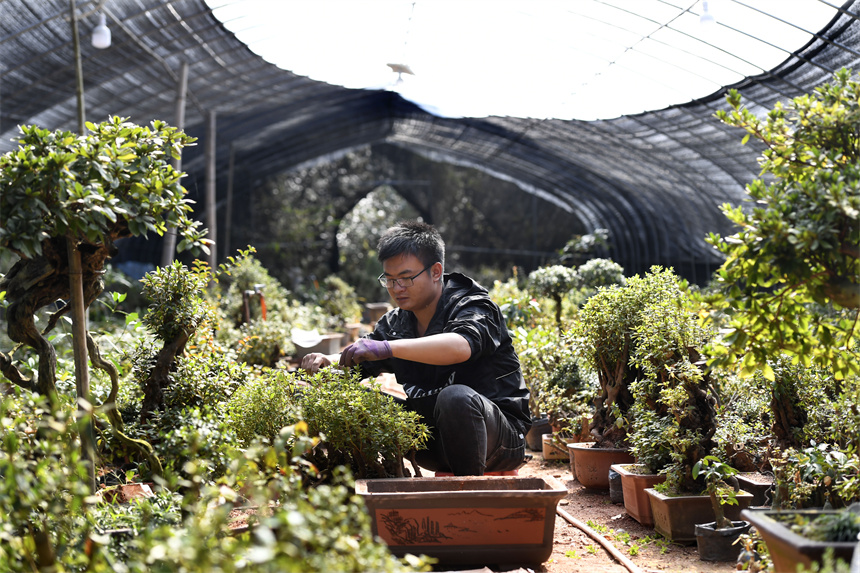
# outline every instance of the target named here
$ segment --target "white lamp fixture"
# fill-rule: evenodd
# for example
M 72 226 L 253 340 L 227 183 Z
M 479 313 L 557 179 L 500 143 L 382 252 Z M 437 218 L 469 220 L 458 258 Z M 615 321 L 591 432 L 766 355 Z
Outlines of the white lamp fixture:
M 709 12 L 708 1 L 704 0 L 702 2 L 702 13 L 700 16 L 700 24 L 703 26 L 709 27 L 713 26 L 716 22 L 714 16 Z
M 111 33 L 106 24 L 106 18 L 104 14 L 99 14 L 99 24 L 93 29 L 92 38 L 92 46 L 98 49 L 105 49 L 111 46 Z

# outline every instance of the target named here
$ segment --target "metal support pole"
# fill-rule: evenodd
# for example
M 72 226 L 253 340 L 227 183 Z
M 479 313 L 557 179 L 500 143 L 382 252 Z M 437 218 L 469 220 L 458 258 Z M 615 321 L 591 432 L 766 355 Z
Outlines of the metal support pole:
M 206 197 L 206 224 L 208 228 L 208 238 L 214 242 L 210 249 L 209 260 L 210 266 L 214 271 L 217 261 L 217 231 L 216 208 L 216 112 L 213 110 L 208 112 L 208 121 L 206 139 L 206 179 L 205 183 Z
M 88 415 L 81 400 L 90 401 L 90 386 L 88 368 L 88 355 L 86 343 L 87 331 L 87 315 L 84 302 L 81 255 L 77 247 L 75 238 L 70 235 L 66 237 L 69 272 L 70 302 L 71 308 L 73 353 L 75 368 L 76 392 L 79 401 L 77 415 L 82 418 Z M 85 116 L 83 76 L 75 0 L 70 0 L 70 5 L 74 53 L 76 69 L 79 134 L 85 135 Z M 95 438 L 92 418 L 89 418 L 80 431 L 82 458 L 87 468 L 87 482 L 90 492 L 96 491 L 95 469 Z
M 227 189 L 225 217 L 225 229 L 223 235 L 223 240 L 224 244 L 223 255 L 224 259 L 230 256 L 231 233 L 232 225 L 234 171 L 235 167 L 235 151 L 233 143 L 231 141 L 229 155 Z
M 184 130 L 188 74 L 188 62 L 182 62 L 177 87 L 177 94 L 175 110 L 175 127 L 180 130 Z M 169 225 L 166 231 L 164 238 L 162 250 L 161 266 L 165 267 L 173 263 L 176 245 L 176 229 Z M 180 171 L 182 167 L 181 159 L 173 159 L 172 164 L 175 170 Z

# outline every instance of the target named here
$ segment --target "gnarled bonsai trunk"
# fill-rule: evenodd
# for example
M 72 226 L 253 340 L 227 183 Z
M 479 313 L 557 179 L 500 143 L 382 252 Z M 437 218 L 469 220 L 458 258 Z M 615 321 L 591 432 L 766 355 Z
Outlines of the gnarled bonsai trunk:
M 146 422 L 156 410 L 164 409 L 164 398 L 163 391 L 170 383 L 169 375 L 174 368 L 176 357 L 182 354 L 190 337 L 189 333 L 184 333 L 170 341 L 167 341 L 157 355 L 156 364 L 152 369 L 143 385 L 144 397 L 142 403 L 140 418 L 141 422 Z
M 0 290 L 7 290 L 7 299 L 10 303 L 6 313 L 8 337 L 13 341 L 33 348 L 39 356 L 39 361 L 36 380 L 32 380 L 25 377 L 14 364 L 12 356 L 0 353 L 0 370 L 13 383 L 28 390 L 50 397 L 56 395 L 56 354 L 52 345 L 44 336 L 55 326 L 58 319 L 71 309 L 67 302 L 55 312 L 42 332 L 37 329 L 34 317 L 39 310 L 64 300 L 70 301 L 69 265 L 65 237 L 47 239 L 42 244 L 42 255 L 32 258 L 21 258 L 0 281 Z M 82 274 L 85 308 L 91 304 L 103 290 L 102 274 L 105 262 L 115 250 L 111 242 L 97 247 L 84 244 L 79 246 L 82 260 Z

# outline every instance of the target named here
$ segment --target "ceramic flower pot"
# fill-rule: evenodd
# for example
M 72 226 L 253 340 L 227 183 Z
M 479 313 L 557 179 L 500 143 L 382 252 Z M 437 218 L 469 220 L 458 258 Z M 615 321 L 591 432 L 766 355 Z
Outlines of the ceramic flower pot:
M 835 510 L 795 510 L 775 511 L 767 509 L 745 509 L 741 514 L 742 518 L 750 522 L 758 531 L 767 546 L 775 571 L 795 571 L 799 563 L 809 569 L 814 563 L 820 565 L 826 549 L 833 548 L 835 558 L 850 563 L 858 542 L 831 542 L 811 540 L 795 533 L 785 524 L 780 521 L 778 517 L 788 517 L 805 516 L 810 518 L 826 513 L 835 513 Z
M 384 540 L 394 555 L 424 554 L 449 564 L 540 564 L 547 560 L 552 552 L 556 505 L 568 493 L 563 484 L 551 478 L 489 477 L 435 477 L 356 480 L 356 493 L 364 499 L 372 519 L 372 532 Z
M 641 473 L 636 469 L 645 467 L 640 464 L 613 464 L 611 468 L 620 474 L 623 494 L 623 501 L 626 512 L 634 519 L 643 525 L 649 527 L 653 527 L 654 523 L 650 500 L 645 490 L 665 481 L 665 475 Z
M 707 523 L 714 520 L 714 515 L 710 497 L 706 495 L 693 495 L 671 496 L 665 495 L 652 488 L 646 488 L 646 493 L 649 497 L 654 521 L 654 530 L 674 542 L 681 544 L 696 544 L 695 524 Z M 723 505 L 725 517 L 733 521 L 741 520 L 741 511 L 749 507 L 753 497 L 750 493 L 741 490 L 736 493 L 738 505 Z
M 729 562 L 736 562 L 740 553 L 741 546 L 735 542 L 741 534 L 746 533 L 750 528 L 750 523 L 741 520 L 732 522 L 732 527 L 715 529 L 715 522 L 695 525 L 695 533 L 699 558 L 704 561 Z
M 609 490 L 609 469 L 614 464 L 634 463 L 634 459 L 627 449 L 607 448 L 594 448 L 594 442 L 579 442 L 568 444 L 571 468 L 572 473 L 583 487 L 594 489 Z

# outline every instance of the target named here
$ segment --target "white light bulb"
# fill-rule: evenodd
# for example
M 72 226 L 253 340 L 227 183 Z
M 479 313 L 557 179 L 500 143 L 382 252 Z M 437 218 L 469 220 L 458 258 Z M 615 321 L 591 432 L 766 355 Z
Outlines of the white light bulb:
M 106 18 L 104 14 L 99 14 L 99 24 L 93 29 L 92 38 L 92 46 L 98 49 L 105 49 L 111 46 L 111 33 L 106 24 Z

